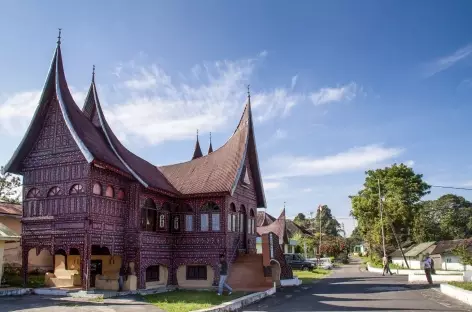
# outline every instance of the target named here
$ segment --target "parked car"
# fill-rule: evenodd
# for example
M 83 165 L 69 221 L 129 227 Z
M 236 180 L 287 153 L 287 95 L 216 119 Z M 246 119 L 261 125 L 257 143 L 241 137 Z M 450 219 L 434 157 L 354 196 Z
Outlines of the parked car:
M 327 269 L 331 270 L 334 266 L 330 258 L 319 258 L 321 259 L 315 258 L 310 258 L 309 261 L 312 261 L 316 263 L 318 268 Z
M 308 271 L 308 270 L 312 270 L 316 268 L 316 262 L 308 260 L 301 254 L 295 253 L 291 253 L 287 254 L 284 254 L 285 258 L 287 262 L 292 268 L 292 269 Z

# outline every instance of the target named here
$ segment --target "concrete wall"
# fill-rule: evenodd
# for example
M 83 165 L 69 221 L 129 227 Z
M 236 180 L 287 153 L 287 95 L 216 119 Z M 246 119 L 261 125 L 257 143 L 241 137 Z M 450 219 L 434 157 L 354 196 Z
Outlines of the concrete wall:
M 177 274 L 177 279 L 178 285 L 181 287 L 192 288 L 209 288 L 212 286 L 214 278 L 214 272 L 212 267 L 208 265 L 207 266 L 207 279 L 205 280 L 187 280 L 186 277 L 186 267 L 185 265 L 178 267 Z
M 146 289 L 150 289 L 165 285 L 167 285 L 168 279 L 168 269 L 166 266 L 160 265 L 159 266 L 159 281 L 147 282 L 145 284 Z
M 39 255 L 36 255 L 36 250 L 32 248 L 29 252 L 28 261 L 28 272 L 35 270 L 47 271 L 53 269 L 53 258 L 51 254 L 46 250 L 42 250 Z M 12 242 L 10 243 L 5 243 L 4 259 L 4 263 L 20 267 L 22 262 L 21 255 L 21 249 L 20 242 Z M 19 218 L 3 216 L 0 216 L 0 223 L 2 223 L 11 229 L 19 235 L 21 235 L 21 219 Z

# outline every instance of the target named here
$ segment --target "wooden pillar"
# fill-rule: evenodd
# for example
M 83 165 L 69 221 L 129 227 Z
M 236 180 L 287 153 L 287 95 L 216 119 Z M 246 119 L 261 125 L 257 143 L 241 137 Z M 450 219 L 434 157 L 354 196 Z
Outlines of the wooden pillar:
M 90 279 L 91 273 L 90 275 L 91 263 L 91 250 L 89 242 L 89 238 L 87 234 L 84 238 L 84 244 L 82 249 L 80 261 L 81 273 L 81 279 L 82 289 L 87 290 L 91 289 L 90 288 Z
M 22 248 L 22 269 L 23 287 L 25 287 L 26 288 L 28 284 L 28 262 L 29 248 L 23 245 Z

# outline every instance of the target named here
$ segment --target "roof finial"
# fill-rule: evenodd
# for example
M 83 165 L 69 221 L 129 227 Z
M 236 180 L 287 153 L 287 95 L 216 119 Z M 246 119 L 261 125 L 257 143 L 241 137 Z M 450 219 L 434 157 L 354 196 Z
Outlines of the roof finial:
M 92 82 L 94 82 L 95 74 L 95 65 L 93 65 L 92 80 Z
M 211 132 L 209 133 L 210 139 L 210 145 L 211 143 Z
M 197 139 L 198 141 L 199 132 L 198 128 L 197 131 Z
M 250 101 L 251 96 L 250 93 L 250 84 L 248 84 L 247 87 L 248 100 Z
M 63 29 L 59 28 L 58 27 L 59 33 L 57 38 L 58 38 L 57 44 L 60 45 L 61 43 L 61 30 Z

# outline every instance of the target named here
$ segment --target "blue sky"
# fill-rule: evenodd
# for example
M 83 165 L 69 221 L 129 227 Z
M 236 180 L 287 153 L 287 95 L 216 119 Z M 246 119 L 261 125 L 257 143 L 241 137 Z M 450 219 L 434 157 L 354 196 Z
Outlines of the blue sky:
M 277 1 L 81 1 L 74 4 L 61 1 L 0 1 L 0 69 L 0 142 L 0 163 L 6 163 L 19 142 L 36 106 L 55 46 L 58 26 L 63 28 L 63 54 L 67 78 L 77 103 L 82 105 L 91 77 L 92 64 L 96 65 L 98 86 L 107 117 L 113 128 L 131 150 L 157 165 L 185 161 L 192 156 L 196 129 L 200 129 L 202 147 L 206 151 L 211 130 L 215 149 L 225 142 L 238 122 L 245 100 L 246 84 L 251 84 L 258 147 L 269 212 L 277 216 L 286 200 L 288 216 L 315 210 L 318 204 L 328 204 L 336 217 L 347 217 L 350 210 L 348 195 L 353 194 L 363 185 L 364 170 L 401 162 L 407 162 L 431 184 L 472 187 L 472 162 L 468 145 L 472 95 L 472 4 L 468 1 L 424 1 L 406 2 L 384 1 L 300 1 L 292 3 Z M 433 189 L 430 197 L 434 198 L 448 191 Z M 472 200 L 472 191 L 455 192 Z M 347 219 L 339 219 L 351 230 L 354 223 Z

